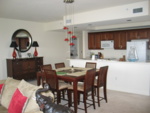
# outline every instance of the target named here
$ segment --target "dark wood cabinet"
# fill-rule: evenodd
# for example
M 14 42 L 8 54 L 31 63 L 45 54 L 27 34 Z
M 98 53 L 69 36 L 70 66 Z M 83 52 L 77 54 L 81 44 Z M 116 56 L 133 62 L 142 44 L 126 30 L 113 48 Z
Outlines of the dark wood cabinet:
M 126 42 L 131 40 L 144 39 L 148 39 L 148 47 L 150 50 L 150 28 L 144 28 L 142 29 L 126 30 L 117 31 L 101 32 L 89 33 L 88 36 L 88 48 L 91 49 L 102 49 L 101 46 L 101 41 L 104 40 L 114 40 L 114 49 L 118 49 L 123 50 L 121 49 L 126 49 Z
M 131 30 L 127 31 L 127 35 L 129 40 L 140 39 L 147 39 L 149 35 L 149 30 L 147 29 L 139 29 L 135 30 Z
M 100 33 L 89 33 L 88 36 L 88 48 L 91 49 L 101 49 L 101 44 L 100 41 L 101 43 L 101 38 Z
M 101 40 L 113 40 L 113 32 L 104 32 L 100 33 L 101 37 Z
M 39 70 L 40 72 L 40 65 L 43 65 L 43 57 L 36 57 L 32 58 L 28 58 L 14 59 L 7 59 L 7 71 L 8 77 L 14 77 L 12 78 L 20 80 L 23 79 L 27 80 L 34 79 L 36 78 L 36 74 Z
M 126 31 L 118 31 L 114 32 L 114 49 L 126 49 L 127 36 Z
M 91 49 L 95 49 L 95 33 L 89 33 L 88 36 L 88 48 Z

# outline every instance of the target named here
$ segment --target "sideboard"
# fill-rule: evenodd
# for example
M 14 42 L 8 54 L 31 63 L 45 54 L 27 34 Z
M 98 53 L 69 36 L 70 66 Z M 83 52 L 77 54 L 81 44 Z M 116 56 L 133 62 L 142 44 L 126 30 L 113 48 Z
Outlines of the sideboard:
M 11 59 L 7 59 L 7 76 L 10 77 L 14 77 L 12 78 L 20 80 L 22 79 L 27 80 L 34 79 L 36 78 L 36 74 L 39 70 L 40 72 L 40 65 L 43 65 L 43 57 L 33 57 L 31 58 L 27 58 Z

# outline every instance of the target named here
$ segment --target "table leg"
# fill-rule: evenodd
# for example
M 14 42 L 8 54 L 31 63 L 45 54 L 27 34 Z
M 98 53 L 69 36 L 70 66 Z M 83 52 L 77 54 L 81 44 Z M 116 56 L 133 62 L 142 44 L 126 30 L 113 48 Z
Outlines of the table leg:
M 40 81 L 41 77 L 37 75 L 37 84 L 38 86 L 42 83 Z
M 74 94 L 74 112 L 77 113 L 77 104 L 78 100 L 77 87 L 77 81 L 75 81 L 73 82 Z

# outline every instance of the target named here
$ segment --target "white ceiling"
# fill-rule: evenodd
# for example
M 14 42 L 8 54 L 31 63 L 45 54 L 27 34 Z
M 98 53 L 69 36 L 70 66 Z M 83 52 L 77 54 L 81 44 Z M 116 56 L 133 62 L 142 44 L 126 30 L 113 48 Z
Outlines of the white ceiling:
M 0 0 L 0 18 L 4 18 L 15 19 L 31 21 L 40 22 L 48 22 L 57 20 L 61 20 L 63 19 L 63 15 L 65 15 L 65 7 L 64 0 Z M 128 4 L 141 1 L 146 1 L 144 0 L 75 0 L 74 5 L 74 12 L 76 13 L 83 12 L 91 10 L 99 9 L 114 6 Z M 113 23 L 111 21 L 110 22 L 102 23 L 105 24 L 109 24 Z M 143 21 L 143 18 L 141 18 L 141 19 L 137 21 Z M 121 24 L 121 21 L 117 21 L 117 23 L 120 22 Z M 114 20 L 113 22 L 114 23 Z

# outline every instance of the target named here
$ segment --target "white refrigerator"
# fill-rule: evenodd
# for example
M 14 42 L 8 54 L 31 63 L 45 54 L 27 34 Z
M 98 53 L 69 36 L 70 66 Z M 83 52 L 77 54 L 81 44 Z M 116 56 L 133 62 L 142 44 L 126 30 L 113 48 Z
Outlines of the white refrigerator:
M 136 62 L 146 62 L 148 59 L 147 50 L 148 52 L 147 47 L 147 41 L 143 41 L 142 40 L 138 41 L 133 41 L 127 42 L 127 46 L 126 59 L 127 61 Z

